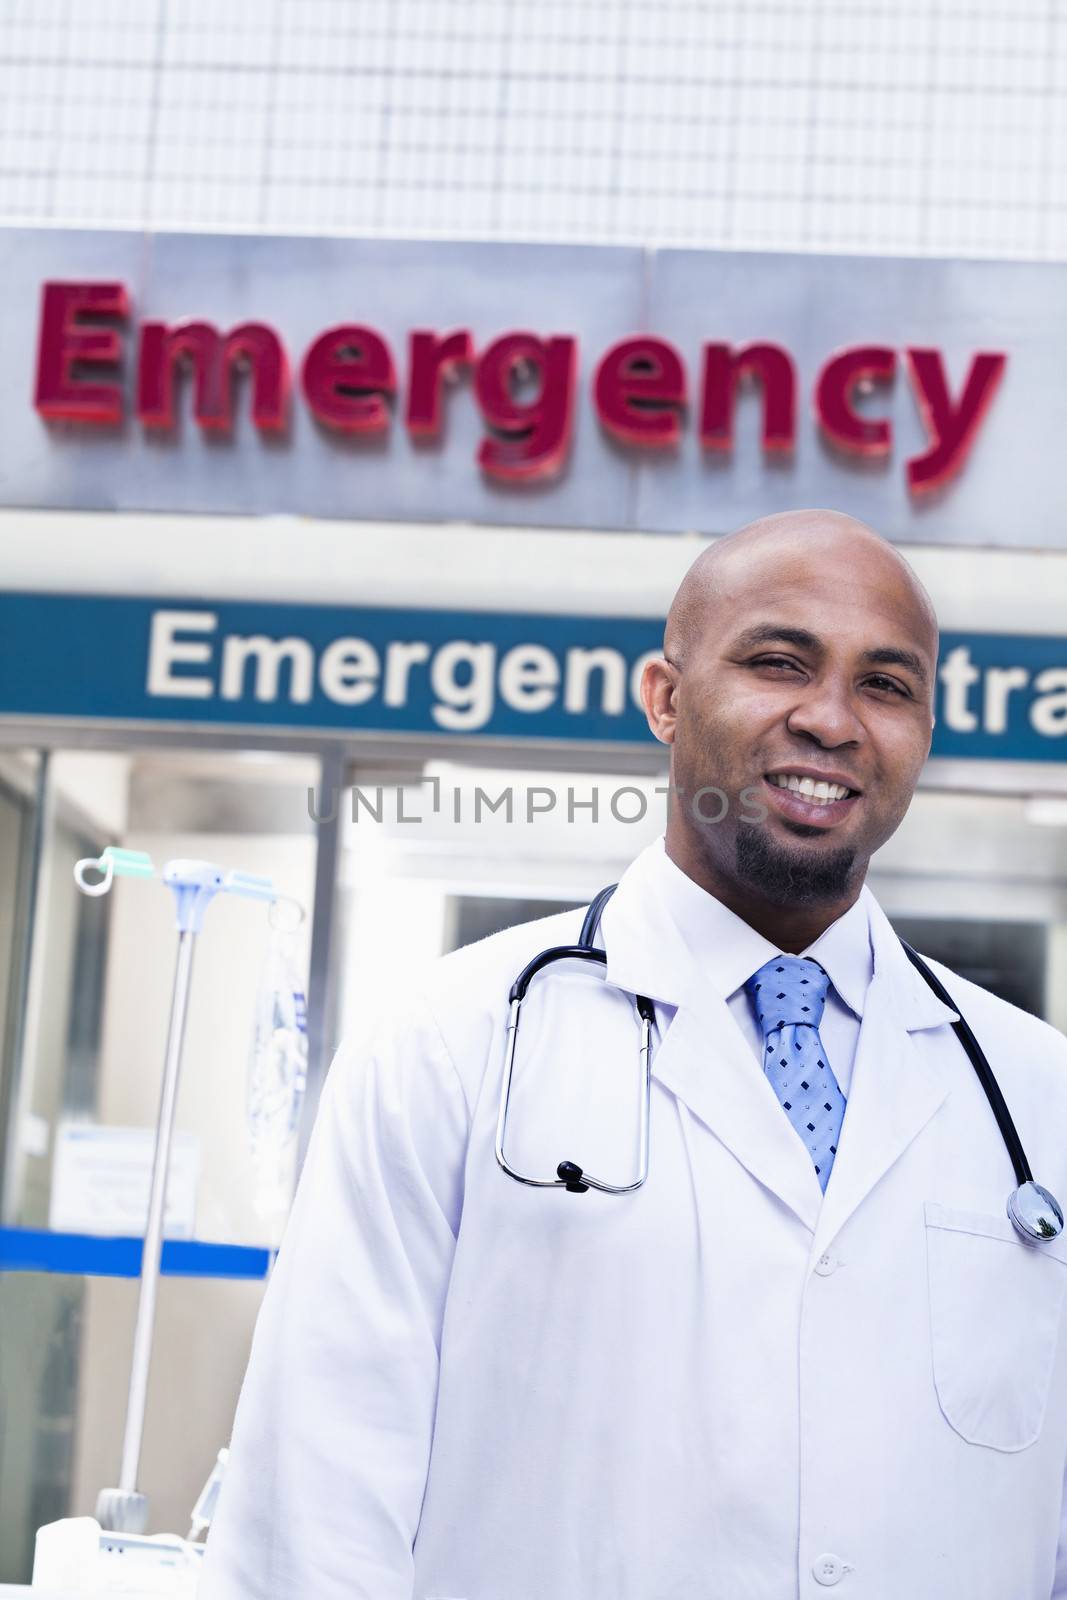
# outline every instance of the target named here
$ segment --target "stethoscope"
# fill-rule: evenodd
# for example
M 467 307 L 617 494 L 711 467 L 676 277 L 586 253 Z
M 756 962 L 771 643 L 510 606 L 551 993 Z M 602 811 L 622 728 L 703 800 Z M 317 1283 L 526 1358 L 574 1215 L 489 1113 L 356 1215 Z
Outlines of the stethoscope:
M 606 964 L 606 952 L 594 944 L 603 909 L 617 885 L 608 885 L 594 897 L 587 910 L 577 944 L 547 948 L 529 961 L 516 978 L 510 990 L 505 1059 L 495 1146 L 496 1159 L 505 1173 L 520 1183 L 537 1188 L 563 1188 L 572 1193 L 586 1193 L 590 1188 L 614 1195 L 630 1194 L 645 1184 L 649 1169 L 652 1033 L 655 1017 L 653 1002 L 643 995 L 634 996 L 640 1031 L 639 1062 L 642 1087 L 639 1105 L 639 1164 L 637 1176 L 628 1184 L 616 1185 L 597 1178 L 570 1159 L 559 1162 L 554 1178 L 536 1178 L 520 1173 L 506 1161 L 504 1146 L 522 1004 L 534 976 L 556 961 L 574 959 Z M 1012 1163 L 1018 1185 L 1007 1200 L 1007 1213 L 1016 1230 L 1028 1241 L 1046 1241 L 1060 1236 L 1065 1222 L 1060 1204 L 1047 1189 L 1034 1182 L 1021 1140 L 985 1053 L 943 985 L 913 948 L 901 939 L 905 954 L 940 1001 L 958 1014 L 952 1026 L 974 1068 L 996 1121 Z

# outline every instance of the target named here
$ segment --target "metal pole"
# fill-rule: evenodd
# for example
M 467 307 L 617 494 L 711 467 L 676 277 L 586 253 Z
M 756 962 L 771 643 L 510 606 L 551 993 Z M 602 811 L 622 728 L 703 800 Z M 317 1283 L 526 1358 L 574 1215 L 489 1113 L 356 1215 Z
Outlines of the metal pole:
M 143 1532 L 147 1519 L 147 1498 L 136 1491 L 152 1348 L 157 1290 L 160 1271 L 167 1181 L 192 967 L 195 933 L 180 930 L 174 980 L 142 1262 L 139 1300 L 133 1347 L 119 1489 L 101 1491 L 96 1514 L 103 1525 L 116 1531 Z
M 13 1011 L 11 1077 L 5 1086 L 0 1059 L 0 1135 L 4 1136 L 0 1156 L 0 1222 L 16 1223 L 20 1204 L 24 1159 L 21 1142 L 23 1116 L 32 1087 L 44 997 L 44 974 L 48 925 L 47 907 L 56 803 L 50 751 L 40 750 L 38 757 L 25 901 L 26 919 L 17 978 L 8 1000 Z
M 316 861 L 308 988 L 308 1056 L 306 1089 L 298 1133 L 298 1168 L 303 1164 L 322 1088 L 333 1053 L 337 1018 L 337 928 L 337 881 L 340 867 L 343 794 L 346 766 L 342 749 L 330 748 L 323 752 L 320 762 L 316 828 Z

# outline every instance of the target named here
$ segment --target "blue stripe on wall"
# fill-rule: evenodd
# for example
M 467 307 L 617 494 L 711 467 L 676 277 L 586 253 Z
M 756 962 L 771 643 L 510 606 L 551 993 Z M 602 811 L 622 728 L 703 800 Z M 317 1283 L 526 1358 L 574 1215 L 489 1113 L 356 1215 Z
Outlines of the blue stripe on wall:
M 141 1273 L 142 1239 L 134 1237 L 103 1237 L 17 1228 L 0 1228 L 0 1272 L 40 1272 L 136 1279 Z M 265 1279 L 275 1253 L 264 1248 L 200 1241 L 167 1240 L 163 1245 L 161 1270 L 164 1275 L 202 1278 Z

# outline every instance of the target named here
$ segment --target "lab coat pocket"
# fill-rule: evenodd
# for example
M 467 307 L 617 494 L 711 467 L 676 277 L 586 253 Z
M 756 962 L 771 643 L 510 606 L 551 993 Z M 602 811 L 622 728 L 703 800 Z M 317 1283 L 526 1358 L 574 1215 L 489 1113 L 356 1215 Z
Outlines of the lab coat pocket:
M 1058 1340 L 1062 1307 L 1067 1281 L 1067 1253 L 1062 1240 L 1030 1246 L 1019 1237 L 1008 1218 L 957 1210 L 927 1201 L 925 1208 L 934 1384 L 941 1411 L 956 1432 L 968 1442 L 1006 1452 L 1022 1451 L 1037 1440 L 1043 1424 Z

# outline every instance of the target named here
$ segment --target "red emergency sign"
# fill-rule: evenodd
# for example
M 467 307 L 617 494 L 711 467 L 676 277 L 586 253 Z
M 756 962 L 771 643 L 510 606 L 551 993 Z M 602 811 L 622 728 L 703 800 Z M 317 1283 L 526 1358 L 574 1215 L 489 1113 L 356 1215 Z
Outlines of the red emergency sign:
M 564 470 L 574 430 L 579 343 L 571 333 L 506 332 L 479 346 L 471 330 L 415 330 L 408 335 L 402 398 L 393 351 L 381 332 L 353 322 L 330 327 L 314 339 L 300 362 L 301 399 L 321 427 L 353 435 L 385 435 L 397 422 L 419 440 L 438 441 L 444 433 L 447 394 L 467 382 L 485 428 L 476 459 L 485 476 L 505 484 L 552 482 Z M 194 420 L 202 429 L 227 433 L 236 417 L 235 372 L 249 373 L 252 424 L 263 433 L 285 434 L 293 401 L 289 356 L 280 334 L 266 323 L 250 321 L 224 332 L 207 320 L 142 321 L 136 335 L 132 407 L 120 371 L 130 335 L 131 296 L 122 282 L 49 282 L 43 286 L 34 401 L 42 418 L 112 429 L 132 414 L 145 429 L 167 431 L 176 424 L 176 376 L 184 368 L 192 374 Z M 790 352 L 775 342 L 704 342 L 697 360 L 694 392 L 682 353 L 665 340 L 643 333 L 622 338 L 596 360 L 590 396 L 599 425 L 624 451 L 670 451 L 692 425 L 705 452 L 730 452 L 734 445 L 736 401 L 743 385 L 752 385 L 760 397 L 762 450 L 773 455 L 791 452 L 797 443 L 798 375 Z M 955 395 L 940 349 L 870 343 L 831 351 L 815 378 L 811 397 L 816 425 L 825 441 L 846 458 L 889 458 L 893 449 L 893 424 L 856 400 L 890 386 L 902 369 L 927 435 L 926 447 L 905 462 L 907 488 L 916 496 L 942 485 L 962 468 L 1005 369 L 1005 353 L 977 351 Z

